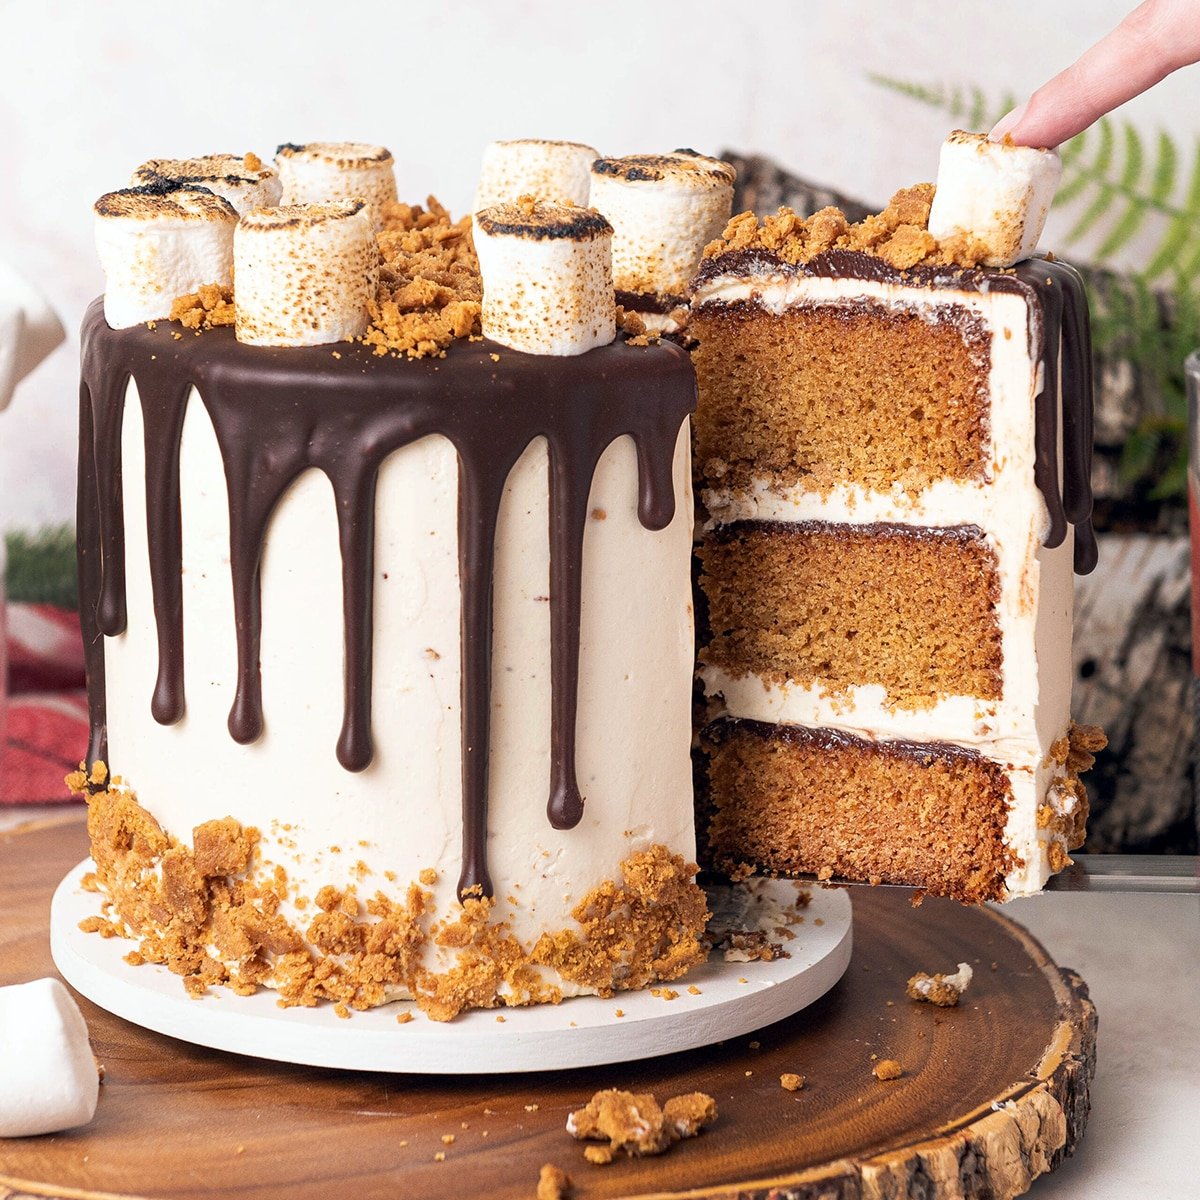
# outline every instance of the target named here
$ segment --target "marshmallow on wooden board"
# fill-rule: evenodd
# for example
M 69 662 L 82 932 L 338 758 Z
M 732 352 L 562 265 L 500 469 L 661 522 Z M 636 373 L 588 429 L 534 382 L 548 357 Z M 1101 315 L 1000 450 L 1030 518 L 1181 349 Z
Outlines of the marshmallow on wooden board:
M 526 200 L 520 203 L 497 205 L 475 214 L 474 238 L 483 284 L 481 322 L 484 335 L 502 345 L 533 354 L 571 356 L 612 342 L 616 336 L 615 303 L 611 270 L 612 227 L 593 209 Z
M 216 154 L 187 159 L 151 159 L 137 168 L 131 181 L 134 186 L 168 182 L 205 187 L 228 201 L 240 215 L 256 207 L 276 205 L 280 202 L 282 188 L 277 172 L 253 155 Z
M 96 246 L 106 278 L 104 306 L 106 320 L 113 329 L 169 317 L 174 300 L 205 285 L 232 286 L 233 238 L 238 215 L 230 203 L 203 186 L 162 182 L 107 193 L 94 203 Z
M 22 984 L 0 988 L 0 1137 L 22 1137 L 62 1131 L 88 1123 L 96 1111 L 100 1074 L 91 1050 L 86 1023 L 72 996 L 58 979 L 45 978 Z
M 277 148 L 275 161 L 282 187 L 282 205 L 321 204 L 342 200 L 362 199 L 367 203 L 371 219 L 377 229 L 382 226 L 382 205 L 397 198 L 393 155 L 385 147 L 353 142 L 336 143 L 312 142 L 304 144 L 284 143 Z
M 699 265 L 705 245 L 720 234 L 731 214 L 735 171 L 729 164 L 687 150 L 666 154 L 644 154 L 598 159 L 592 164 L 590 201 L 613 225 L 613 276 L 616 289 L 631 296 L 682 298 Z
M 379 249 L 366 203 L 359 199 L 308 205 L 290 205 L 252 210 L 239 221 L 234 238 L 235 272 L 235 333 L 238 340 L 253 345 L 276 346 L 316 345 L 352 339 L 365 333 L 378 282 Z
M 1061 162 L 1057 152 L 989 140 L 988 136 L 956 130 L 950 134 L 941 148 L 936 189 L 928 221 L 929 234 L 941 241 L 965 234 L 986 248 L 985 266 L 1008 267 L 1031 256 L 1037 246 L 1061 176 Z
M 591 164 L 600 156 L 594 148 L 581 143 L 535 139 L 518 139 L 489 143 L 484 152 L 472 210 L 476 212 L 497 204 L 514 202 L 524 195 L 552 202 L 586 206 L 589 200 Z

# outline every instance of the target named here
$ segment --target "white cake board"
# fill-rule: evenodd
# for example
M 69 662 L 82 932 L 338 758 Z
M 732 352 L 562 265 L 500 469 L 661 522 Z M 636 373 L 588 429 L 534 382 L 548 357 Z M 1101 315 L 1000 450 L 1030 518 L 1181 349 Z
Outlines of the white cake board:
M 216 1050 L 317 1067 L 440 1075 L 509 1073 L 584 1067 L 636 1060 L 691 1049 L 747 1034 L 798 1012 L 824 995 L 842 977 L 852 953 L 851 906 L 847 892 L 814 888 L 802 923 L 792 926 L 795 937 L 786 943 L 789 956 L 769 962 L 726 962 L 720 954 L 670 986 L 680 994 L 668 1001 L 645 990 L 619 993 L 609 1000 L 585 995 L 554 1004 L 502 1009 L 503 1024 L 494 1010 L 465 1012 L 451 1022 L 432 1022 L 410 1001 L 400 1001 L 340 1019 L 331 1004 L 281 1009 L 272 990 L 242 997 L 220 987 L 195 1000 L 186 994 L 181 979 L 158 965 L 131 966 L 122 959 L 135 943 L 80 931 L 78 922 L 99 912 L 101 896 L 81 889 L 81 878 L 95 867 L 89 858 L 68 874 L 56 890 L 51 907 L 51 949 L 56 966 L 69 984 L 103 1009 L 153 1031 Z M 777 892 L 784 906 L 795 898 L 795 885 L 785 881 L 757 881 L 756 887 Z M 401 1026 L 395 1017 L 407 1009 L 415 1019 Z

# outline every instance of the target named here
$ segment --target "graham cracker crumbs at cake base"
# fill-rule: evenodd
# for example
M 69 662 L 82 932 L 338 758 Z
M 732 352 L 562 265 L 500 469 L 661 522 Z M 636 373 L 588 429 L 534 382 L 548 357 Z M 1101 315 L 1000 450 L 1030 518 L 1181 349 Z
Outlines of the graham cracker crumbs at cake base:
M 88 801 L 88 830 L 103 900 L 101 914 L 84 919 L 84 930 L 139 939 L 137 951 L 145 961 L 167 966 L 195 997 L 217 984 L 247 995 L 264 986 L 276 989 L 281 1008 L 333 1001 L 340 1016 L 407 996 L 433 1020 L 448 1021 L 465 1009 L 559 1002 L 562 988 L 545 980 L 547 967 L 564 980 L 604 995 L 676 978 L 707 957 L 702 937 L 708 917 L 705 895 L 693 879 L 698 868 L 659 844 L 633 854 L 621 864 L 621 879 L 599 884 L 571 911 L 575 926 L 542 935 L 532 947 L 524 946 L 504 920 L 495 919 L 492 900 L 470 896 L 439 917 L 431 893 L 413 882 L 400 900 L 378 892 L 361 899 L 353 887 L 322 886 L 312 898 L 316 911 L 306 924 L 295 925 L 280 910 L 291 898 L 286 870 L 262 861 L 259 831 L 227 817 L 197 825 L 190 847 L 169 835 L 118 780 L 108 787 L 102 763 L 88 776 L 81 770 L 68 777 L 68 786 Z M 449 965 L 435 971 L 425 963 L 431 951 L 449 951 Z
M 414 358 L 443 354 L 453 340 L 480 335 L 482 284 L 472 238 L 470 216 L 453 223 L 446 209 L 431 195 L 425 208 L 389 200 L 382 205 L 383 226 L 378 236 L 382 262 L 376 299 L 370 306 L 370 325 L 362 340 L 379 356 L 390 353 Z
M 712 1097 L 699 1091 L 673 1097 L 660 1107 L 652 1094 L 606 1089 L 596 1093 L 584 1108 L 574 1111 L 568 1118 L 567 1131 L 578 1140 L 608 1142 L 608 1146 L 589 1146 L 584 1150 L 587 1161 L 604 1166 L 622 1153 L 630 1157 L 662 1154 L 679 1140 L 694 1137 L 717 1118 L 717 1106 Z
M 211 284 L 201 286 L 196 292 L 177 297 L 172 304 L 169 320 L 181 323 L 184 327 L 197 331 L 224 326 L 233 326 L 235 322 L 235 311 L 232 288 Z
M 837 249 L 872 254 L 902 271 L 918 266 L 978 267 L 989 254 L 988 246 L 965 233 L 940 242 L 928 232 L 928 218 L 935 190 L 933 183 L 922 183 L 896 192 L 885 209 L 851 225 L 841 210 L 829 206 L 803 219 L 786 206 L 760 221 L 752 211 L 733 216 L 720 237 L 704 248 L 705 259 L 740 250 L 766 250 L 788 264 L 801 265 L 828 251 Z

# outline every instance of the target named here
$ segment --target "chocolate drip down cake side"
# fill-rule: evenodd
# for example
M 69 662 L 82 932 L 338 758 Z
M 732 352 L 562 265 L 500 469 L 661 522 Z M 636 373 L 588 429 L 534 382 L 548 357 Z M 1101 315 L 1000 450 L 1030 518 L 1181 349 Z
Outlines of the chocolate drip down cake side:
M 389 152 L 364 144 L 284 144 L 271 167 L 252 155 L 151 161 L 96 205 L 97 240 L 108 288 L 83 321 L 78 554 L 93 738 L 73 786 L 88 797 L 99 932 L 138 939 L 128 961 L 165 963 L 189 988 L 275 989 L 284 1006 L 331 1000 L 349 1010 L 409 998 L 439 1021 L 469 1008 L 549 1002 L 674 980 L 705 959 L 707 910 L 696 858 L 737 880 L 750 872 L 893 880 L 972 902 L 1035 891 L 1081 839 L 1087 799 L 1078 775 L 1101 736 L 1069 723 L 1071 564 L 1091 566 L 1087 311 L 1073 271 L 1031 253 L 1049 200 L 1039 192 L 1055 157 L 957 136 L 948 141 L 932 215 L 929 186 L 900 193 L 885 213 L 852 227 L 837 213 L 730 218 L 733 170 L 691 151 L 608 159 L 577 143 L 522 141 L 489 146 L 470 219 L 398 202 Z M 982 174 L 972 196 L 1000 194 L 1020 208 L 1018 246 L 998 245 L 1014 225 L 964 208 L 954 176 L 963 153 Z M 709 709 L 694 728 L 696 644 Z M 692 744 L 699 732 L 702 791 L 693 797 Z M 701 519 L 693 524 L 692 411 Z

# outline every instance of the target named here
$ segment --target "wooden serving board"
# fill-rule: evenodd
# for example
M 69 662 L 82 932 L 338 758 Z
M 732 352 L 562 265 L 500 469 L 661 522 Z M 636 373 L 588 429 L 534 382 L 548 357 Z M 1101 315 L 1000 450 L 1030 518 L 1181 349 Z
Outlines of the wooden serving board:
M 96 1119 L 85 1129 L 40 1138 L 0 1140 L 0 1198 L 129 1196 L 181 1200 L 217 1195 L 316 1200 L 318 1196 L 531 1199 L 544 1162 L 567 1169 L 579 1200 L 608 1197 L 774 1200 L 1005 1197 L 1017 1196 L 1074 1150 L 1086 1122 L 1095 1051 L 1096 1014 L 1079 977 L 1056 966 L 1028 933 L 996 912 L 932 900 L 913 910 L 904 892 L 854 890 L 854 957 L 844 979 L 820 1002 L 788 1020 L 720 1046 L 621 1066 L 509 1077 L 471 1078 L 469 1062 L 454 1080 L 296 1068 L 205 1050 L 142 1030 L 82 1001 L 96 1054 L 106 1069 Z M 75 816 L 0 835 L 0 985 L 50 974 L 48 902 L 61 877 L 88 852 L 82 822 Z M 660 1100 L 695 1089 L 714 1095 L 721 1115 L 713 1128 L 662 1156 L 592 1167 L 563 1128 L 568 1113 L 604 1086 L 652 1091 Z M 916 970 L 951 970 L 962 959 L 975 965 L 975 980 L 958 1009 L 939 1009 L 905 999 L 905 982 Z M 878 1083 L 871 1074 L 874 1056 L 899 1060 L 907 1073 L 896 1082 Z M 801 1073 L 808 1083 L 794 1094 L 779 1086 L 781 1072 Z

